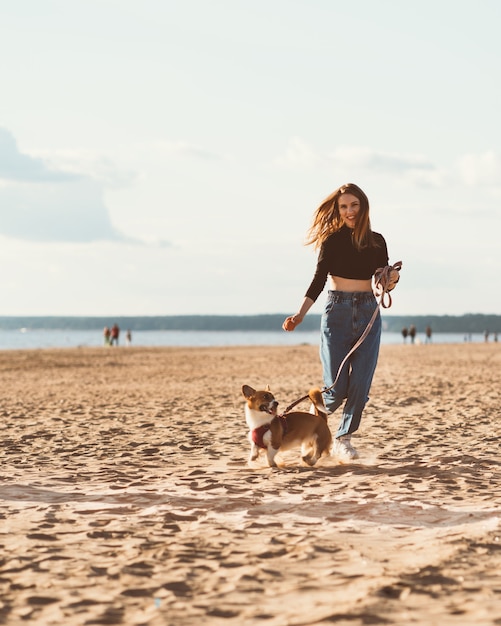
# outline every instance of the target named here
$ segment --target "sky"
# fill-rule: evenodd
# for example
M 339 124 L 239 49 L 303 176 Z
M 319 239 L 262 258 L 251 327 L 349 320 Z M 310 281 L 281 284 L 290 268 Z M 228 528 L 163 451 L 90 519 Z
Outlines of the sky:
M 0 98 L 0 315 L 106 316 L 203 314 L 242 315 L 297 312 L 315 270 L 317 252 L 304 242 L 314 211 L 324 198 L 345 182 L 357 183 L 370 198 L 372 228 L 386 237 L 391 263 L 403 261 L 401 276 L 389 315 L 424 315 L 501 314 L 500 268 L 501 182 L 501 37 L 501 2 L 493 0 L 156 0 L 0 0 Z M 310 311 L 321 313 L 326 295 L 324 291 Z

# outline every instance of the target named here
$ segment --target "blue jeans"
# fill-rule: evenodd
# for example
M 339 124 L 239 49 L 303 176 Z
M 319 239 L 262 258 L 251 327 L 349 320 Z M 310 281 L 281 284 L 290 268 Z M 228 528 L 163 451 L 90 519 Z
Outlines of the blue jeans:
M 330 387 L 336 378 L 340 364 L 365 330 L 377 306 L 377 300 L 371 292 L 354 292 L 330 291 L 321 320 L 320 358 L 322 363 L 325 388 Z M 381 334 L 381 318 L 379 311 L 374 323 L 366 338 L 344 365 L 335 388 L 325 394 L 325 404 L 330 413 L 334 411 L 346 400 L 336 437 L 353 433 L 359 428 L 363 410 L 366 404 L 378 358 Z

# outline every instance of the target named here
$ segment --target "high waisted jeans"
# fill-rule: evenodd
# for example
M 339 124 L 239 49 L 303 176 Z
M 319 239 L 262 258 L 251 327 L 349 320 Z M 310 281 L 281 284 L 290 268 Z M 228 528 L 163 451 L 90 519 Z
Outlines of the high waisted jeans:
M 376 298 L 369 292 L 353 292 L 329 291 L 328 297 L 321 322 L 320 358 L 322 363 L 325 388 L 332 386 L 336 377 L 340 364 L 365 330 L 377 306 Z M 330 413 L 336 410 L 346 398 L 341 420 L 336 434 L 336 438 L 356 431 L 359 427 L 363 410 L 367 400 L 378 358 L 381 333 L 381 320 L 379 312 L 367 337 L 349 358 L 345 364 L 334 389 L 325 394 L 325 404 Z

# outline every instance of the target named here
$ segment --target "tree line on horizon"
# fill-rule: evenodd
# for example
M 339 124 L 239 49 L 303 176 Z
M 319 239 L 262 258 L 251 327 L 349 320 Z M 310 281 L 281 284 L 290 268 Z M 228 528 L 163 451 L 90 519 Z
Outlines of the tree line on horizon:
M 91 317 L 63 316 L 0 316 L 0 330 L 36 329 L 67 330 L 100 330 L 113 323 L 117 323 L 121 329 L 135 331 L 161 330 L 182 331 L 279 331 L 286 314 L 262 314 L 245 316 L 231 315 L 185 315 L 163 316 L 95 316 Z M 501 315 L 477 314 L 467 314 L 459 316 L 441 315 L 391 316 L 382 314 L 383 330 L 389 332 L 399 332 L 413 323 L 418 332 L 423 332 L 428 325 L 434 332 L 476 333 L 493 332 L 501 332 Z M 319 330 L 320 314 L 309 314 L 295 332 Z

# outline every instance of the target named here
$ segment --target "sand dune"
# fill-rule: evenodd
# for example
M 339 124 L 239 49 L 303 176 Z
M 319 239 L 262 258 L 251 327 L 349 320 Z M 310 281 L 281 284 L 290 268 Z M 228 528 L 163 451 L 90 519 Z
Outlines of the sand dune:
M 185 349 L 109 348 L 0 352 L 0 414 L 3 426 L 0 477 L 0 624 L 89 624 L 274 626 L 392 624 L 480 625 L 501 624 L 501 471 L 499 427 L 501 412 L 501 349 L 498 344 L 384 346 L 360 432 L 353 438 L 361 459 L 343 464 L 333 457 L 322 459 L 315 468 L 301 466 L 296 450 L 278 456 L 280 469 L 269 469 L 263 459 L 248 467 L 248 444 L 240 388 L 245 383 L 258 387 L 269 384 L 284 408 L 322 380 L 315 346 Z

